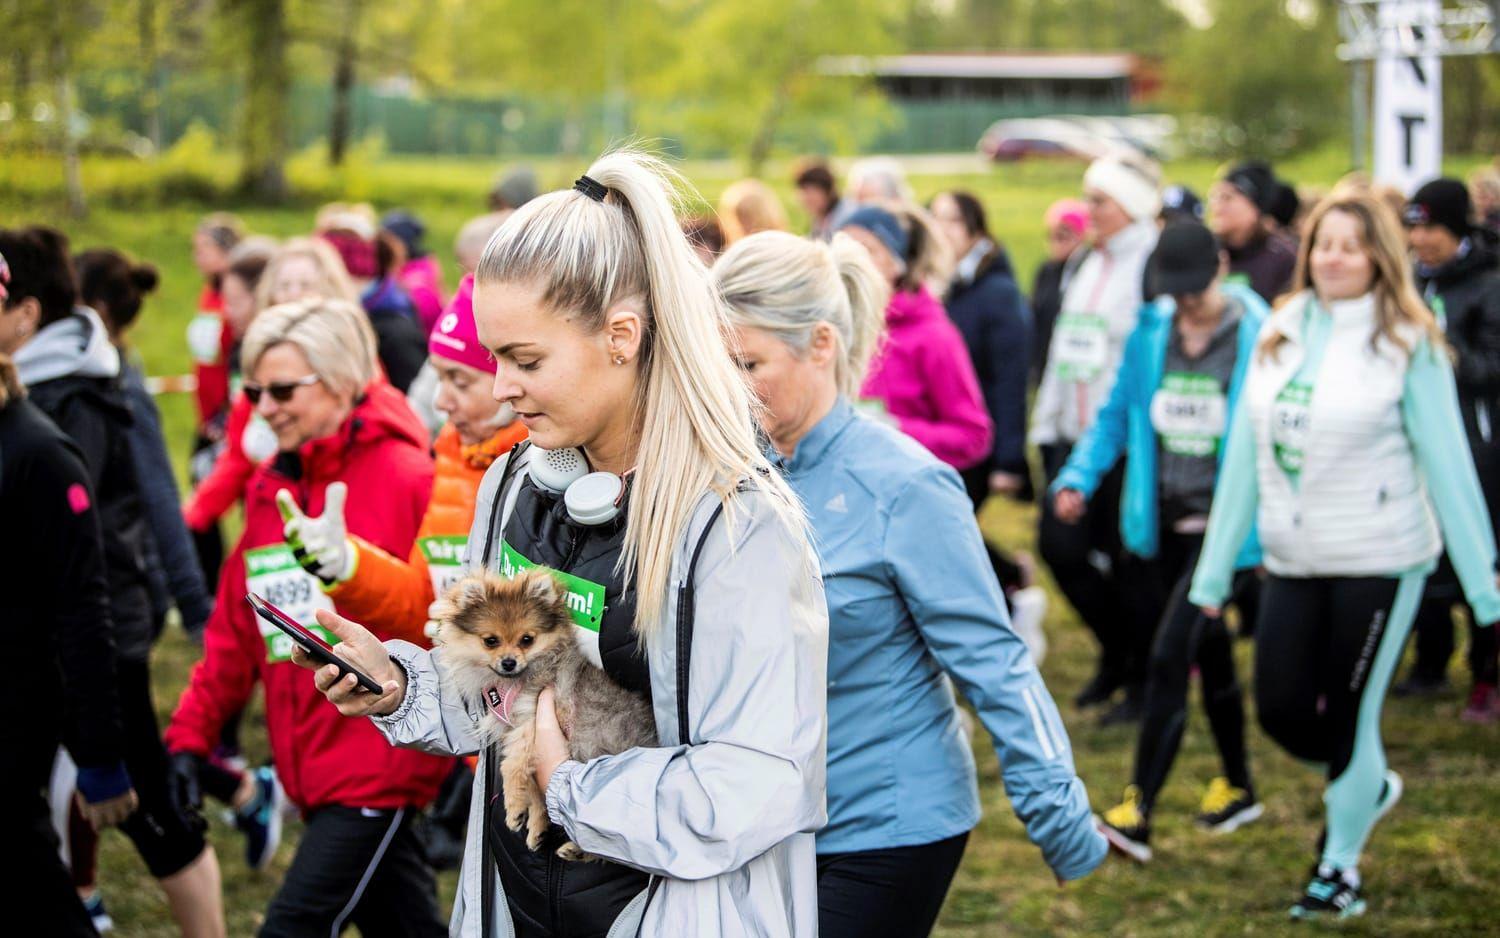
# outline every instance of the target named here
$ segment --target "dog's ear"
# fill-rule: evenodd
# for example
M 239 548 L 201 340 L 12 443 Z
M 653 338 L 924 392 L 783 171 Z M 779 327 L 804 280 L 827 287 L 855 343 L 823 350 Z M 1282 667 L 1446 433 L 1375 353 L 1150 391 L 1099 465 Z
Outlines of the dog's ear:
M 554 577 L 549 572 L 539 570 L 529 577 L 525 587 L 525 593 L 528 598 L 541 603 L 551 604 L 557 601 L 561 594 L 560 589 Z
M 452 621 L 458 615 L 460 608 L 456 600 L 455 591 L 451 590 L 447 595 L 433 603 L 429 609 L 429 618 L 440 623 Z
M 482 572 L 465 577 L 456 584 L 450 594 L 459 606 L 467 608 L 479 605 L 486 601 L 491 590 Z

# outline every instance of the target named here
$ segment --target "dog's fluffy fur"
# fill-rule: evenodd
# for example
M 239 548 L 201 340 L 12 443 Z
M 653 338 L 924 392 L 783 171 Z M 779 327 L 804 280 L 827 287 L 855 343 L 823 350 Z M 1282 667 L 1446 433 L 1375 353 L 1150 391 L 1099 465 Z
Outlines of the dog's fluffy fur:
M 651 705 L 617 685 L 586 659 L 576 643 L 563 589 L 549 572 L 533 568 L 508 581 L 491 573 L 472 574 L 454 584 L 434 611 L 442 653 L 435 656 L 446 679 L 458 690 L 470 712 L 478 712 L 481 738 L 486 746 L 498 741 L 502 748 L 501 774 L 507 827 L 519 833 L 525 828 L 530 849 L 537 850 L 549 823 L 544 794 L 536 785 L 533 774 L 534 720 L 539 692 L 552 684 L 559 723 L 570 728 L 569 757 L 580 762 L 635 747 L 658 745 Z M 484 700 L 485 689 L 511 680 L 522 684 L 511 711 L 512 725 L 507 727 L 490 711 Z M 586 857 L 571 840 L 556 851 L 566 860 Z

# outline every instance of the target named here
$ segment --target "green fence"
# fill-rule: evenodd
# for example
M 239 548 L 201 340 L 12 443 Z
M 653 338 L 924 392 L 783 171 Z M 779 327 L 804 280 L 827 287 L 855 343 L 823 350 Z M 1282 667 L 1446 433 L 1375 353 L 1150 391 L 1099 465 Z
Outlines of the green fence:
M 362 84 L 352 93 L 351 140 L 378 135 L 391 153 L 502 156 L 588 151 L 606 143 L 604 102 L 571 111 L 550 101 L 519 97 L 402 93 Z M 1125 114 L 1126 107 L 1062 98 L 1030 98 L 995 101 L 977 100 L 893 102 L 894 120 L 862 143 L 866 151 L 906 153 L 972 151 L 986 128 L 998 119 L 1061 114 Z M 226 141 L 234 137 L 239 88 L 232 82 L 213 83 L 195 76 L 166 76 L 162 79 L 160 117 L 163 146 L 169 146 L 194 123 L 202 123 Z M 136 76 L 117 75 L 85 76 L 79 83 L 79 104 L 101 133 L 148 135 L 143 90 Z M 292 149 L 299 150 L 326 138 L 332 94 L 328 83 L 298 82 L 290 95 L 289 127 Z M 685 140 L 669 126 L 638 127 L 627 112 L 623 125 L 684 155 L 702 158 L 727 155 Z M 827 144 L 812 131 L 789 130 L 779 142 L 783 150 L 819 150 Z M 658 122 L 664 115 L 659 107 L 652 112 Z

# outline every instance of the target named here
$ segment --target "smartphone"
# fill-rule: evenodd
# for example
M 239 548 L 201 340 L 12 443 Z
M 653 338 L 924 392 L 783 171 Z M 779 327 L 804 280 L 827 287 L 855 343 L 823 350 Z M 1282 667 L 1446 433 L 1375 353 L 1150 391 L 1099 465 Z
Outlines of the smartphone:
M 285 613 L 251 591 L 246 598 L 256 613 L 286 634 L 314 660 L 321 665 L 334 665 L 340 670 L 340 680 L 347 674 L 353 674 L 361 688 L 377 695 L 383 694 L 383 688 L 378 682 L 340 658 L 328 645 Z

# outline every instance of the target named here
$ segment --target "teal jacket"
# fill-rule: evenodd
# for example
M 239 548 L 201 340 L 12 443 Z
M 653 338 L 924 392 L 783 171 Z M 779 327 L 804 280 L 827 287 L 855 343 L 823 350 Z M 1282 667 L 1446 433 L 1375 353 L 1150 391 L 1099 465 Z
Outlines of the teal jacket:
M 1126 341 L 1122 363 L 1108 400 L 1083 438 L 1074 446 L 1067 463 L 1049 489 L 1051 495 L 1064 488 L 1075 489 L 1089 499 L 1123 452 L 1126 458 L 1125 477 L 1120 509 L 1120 529 L 1125 548 L 1135 555 L 1149 559 L 1157 556 L 1159 535 L 1157 467 L 1158 439 L 1150 418 L 1151 399 L 1161 384 L 1175 309 L 1172 298 L 1164 296 L 1142 306 L 1136 327 Z M 1232 425 L 1244 376 L 1262 324 L 1269 311 L 1264 301 L 1252 290 L 1239 284 L 1222 284 L 1224 296 L 1238 300 L 1243 310 L 1237 333 L 1238 353 L 1228 392 L 1228 422 Z M 1253 529 L 1239 550 L 1236 569 L 1259 565 L 1260 548 Z M 1221 467 L 1226 446 L 1221 443 L 1219 457 Z

